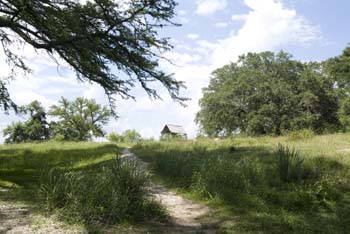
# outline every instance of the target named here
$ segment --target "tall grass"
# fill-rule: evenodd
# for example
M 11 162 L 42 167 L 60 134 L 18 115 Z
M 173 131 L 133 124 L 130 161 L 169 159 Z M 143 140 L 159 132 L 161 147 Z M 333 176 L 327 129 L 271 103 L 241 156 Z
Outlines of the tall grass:
M 0 146 L 0 186 L 16 188 L 13 199 L 25 200 L 35 204 L 44 211 L 60 211 L 61 217 L 87 224 L 95 224 L 104 223 L 109 224 L 121 222 L 133 222 L 141 220 L 163 218 L 165 214 L 163 208 L 148 198 L 147 186 L 149 182 L 149 175 L 137 169 L 137 165 L 131 162 L 123 162 L 115 156 L 121 149 L 115 144 L 111 144 L 87 142 L 47 142 L 40 143 L 5 145 Z
M 40 199 L 45 201 L 45 205 L 47 209 L 61 208 L 62 211 L 72 216 L 79 217 L 82 221 L 90 223 L 96 222 L 100 222 L 112 224 L 123 221 L 139 221 L 146 218 L 157 217 L 163 213 L 160 207 L 149 199 L 147 188 L 149 181 L 149 177 L 147 173 L 138 169 L 137 164 L 129 161 L 122 162 L 120 158 L 116 158 L 105 164 L 99 166 L 93 170 L 88 170 L 78 171 L 72 170 L 62 171 L 55 169 L 51 169 L 41 177 L 39 195 Z
M 323 142 L 324 136 L 293 143 L 287 142 L 292 146 L 288 147 L 276 144 L 286 139 L 285 137 L 277 138 L 264 137 L 260 138 L 239 137 L 216 142 L 208 139 L 199 141 L 151 143 L 138 144 L 134 149 L 137 155 L 150 162 L 155 173 L 162 177 L 168 185 L 181 189 L 200 199 L 208 200 L 210 204 L 220 204 L 231 212 L 235 216 L 239 216 L 240 221 L 235 223 L 232 229 L 224 229 L 228 233 L 262 233 L 266 234 L 281 233 L 332 233 L 336 234 L 349 233 L 350 229 L 344 232 L 350 221 L 346 208 L 350 197 L 350 173 L 348 161 L 333 151 L 333 157 L 330 156 L 332 151 L 325 148 L 324 144 L 314 142 Z M 328 139 L 340 138 L 341 143 L 344 135 L 332 135 Z M 345 140 L 341 148 L 348 147 Z M 301 144 L 300 151 L 294 148 Z
M 298 151 L 292 148 L 286 147 L 281 144 L 278 144 L 276 151 L 277 157 L 278 157 L 277 162 L 277 167 L 281 179 L 286 182 L 299 181 L 297 180 L 303 179 L 302 178 L 304 174 L 304 170 L 303 165 L 304 159 L 300 156 Z

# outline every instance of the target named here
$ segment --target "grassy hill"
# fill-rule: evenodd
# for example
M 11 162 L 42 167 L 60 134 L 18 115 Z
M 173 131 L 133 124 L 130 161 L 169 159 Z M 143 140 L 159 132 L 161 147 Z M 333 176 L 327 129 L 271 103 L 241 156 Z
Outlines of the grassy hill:
M 7 188 L 11 190 L 0 190 L 0 202 L 22 202 L 33 205 L 35 212 L 57 214 L 61 220 L 81 224 L 90 232 L 100 232 L 105 226 L 121 223 L 133 223 L 145 220 L 161 218 L 165 217 L 164 210 L 156 203 L 148 199 L 147 186 L 149 182 L 148 174 L 138 169 L 136 164 L 132 162 L 125 162 L 118 158 L 121 149 L 116 144 L 85 142 L 68 142 L 64 143 L 52 142 L 5 145 L 0 145 L 0 187 Z
M 350 134 L 341 134 L 314 136 L 310 132 L 305 131 L 290 134 L 284 137 L 236 137 L 225 140 L 213 140 L 205 139 L 194 141 L 152 142 L 139 144 L 133 148 L 136 154 L 151 163 L 153 171 L 161 180 L 191 197 L 207 203 L 218 211 L 212 216 L 221 221 L 218 225 L 222 233 L 259 233 L 263 234 L 286 233 L 332 233 L 337 234 L 350 233 Z
M 193 199 L 208 204 L 215 212 L 202 220 L 206 221 L 215 220 L 220 233 L 252 233 L 257 234 L 298 233 L 345 234 L 350 232 L 350 134 L 338 134 L 317 136 L 305 131 L 290 134 L 283 137 L 236 137 L 221 140 L 205 139 L 190 141 L 144 142 L 134 146 L 134 152 L 143 159 L 149 162 L 155 178 Z M 80 223 L 91 232 L 101 231 L 101 224 L 106 225 L 118 223 L 138 223 L 144 220 L 165 218 L 164 210 L 156 204 L 148 201 L 145 189 L 149 180 L 149 175 L 141 172 L 131 163 L 122 163 L 116 156 L 121 150 L 117 145 L 108 143 L 76 142 L 59 143 L 55 142 L 6 145 L 0 145 L 0 187 L 12 188 L 9 193 L 0 192 L 0 201 L 24 201 L 32 204 L 37 208 L 37 212 L 54 213 L 69 222 Z M 135 225 L 123 234 L 136 229 L 135 233 L 151 232 L 156 233 L 151 227 Z

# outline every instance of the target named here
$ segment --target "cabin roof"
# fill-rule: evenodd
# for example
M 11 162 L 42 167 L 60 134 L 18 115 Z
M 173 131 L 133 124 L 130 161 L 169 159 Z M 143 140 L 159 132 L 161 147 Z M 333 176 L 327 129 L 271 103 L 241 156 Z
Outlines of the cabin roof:
M 181 126 L 180 125 L 166 124 L 163 129 L 162 132 L 162 133 L 166 131 L 164 130 L 168 129 L 170 132 L 171 133 L 178 134 L 182 134 L 182 135 L 186 134 L 184 128 Z

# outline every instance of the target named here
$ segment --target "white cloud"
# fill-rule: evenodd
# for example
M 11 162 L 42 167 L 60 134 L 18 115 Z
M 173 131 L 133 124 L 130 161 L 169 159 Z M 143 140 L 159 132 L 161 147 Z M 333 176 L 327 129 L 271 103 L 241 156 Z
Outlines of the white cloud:
M 239 29 L 237 33 L 231 33 L 231 35 L 226 38 L 217 41 L 212 53 L 211 60 L 215 67 L 221 66 L 231 61 L 235 61 L 238 57 L 240 55 L 249 51 L 256 52 L 267 50 L 273 50 L 292 43 L 304 44 L 316 39 L 320 39 L 320 31 L 319 27 L 314 25 L 303 17 L 298 15 L 294 9 L 286 9 L 281 2 L 276 0 L 245 0 L 244 2 L 250 9 L 248 14 L 234 16 L 233 18 L 236 19 L 244 20 L 243 26 Z
M 215 28 L 216 27 L 220 28 L 224 28 L 230 25 L 229 24 L 228 22 L 217 22 L 213 24 Z
M 248 17 L 248 15 L 244 14 L 240 15 L 233 15 L 232 18 L 233 21 L 246 21 Z
M 217 12 L 222 10 L 228 5 L 228 1 L 226 0 L 197 0 L 197 6 L 196 13 L 200 15 L 211 15 Z
M 190 21 L 187 16 L 187 12 L 183 10 L 181 10 L 177 12 L 177 19 L 176 21 L 180 23 L 185 24 L 189 23 Z
M 167 52 L 163 54 L 163 56 L 172 62 L 176 67 L 180 67 L 185 66 L 189 64 L 197 63 L 201 61 L 202 57 L 199 55 L 195 53 L 189 54 L 191 53 L 181 53 L 173 51 L 171 52 Z M 160 63 L 163 68 L 164 69 L 168 69 L 169 67 L 173 67 L 173 65 L 167 61 L 161 61 Z M 176 72 L 176 70 L 175 70 L 171 72 Z
M 197 34 L 193 34 L 191 33 L 186 36 L 190 39 L 198 39 L 200 36 Z

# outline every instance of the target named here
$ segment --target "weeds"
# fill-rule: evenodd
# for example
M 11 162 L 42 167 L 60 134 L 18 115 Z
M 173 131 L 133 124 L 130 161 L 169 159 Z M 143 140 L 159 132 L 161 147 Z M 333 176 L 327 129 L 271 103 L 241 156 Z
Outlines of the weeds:
M 135 164 L 131 162 L 124 162 L 114 157 L 120 149 L 117 145 L 88 142 L 47 142 L 43 143 L 17 144 L 0 146 L 0 186 L 15 188 L 13 192 L 13 199 L 24 200 L 37 205 L 38 211 L 59 213 L 63 218 L 73 222 L 83 223 L 89 230 L 93 226 L 99 227 L 99 224 L 128 223 L 148 219 L 156 220 L 166 218 L 164 210 L 160 205 L 148 199 L 147 185 L 149 181 L 149 175 L 137 169 Z
M 144 219 L 161 215 L 160 207 L 147 199 L 147 186 L 149 182 L 149 175 L 138 169 L 136 164 L 132 162 L 121 162 L 120 158 L 115 158 L 110 162 L 92 170 L 77 171 L 71 170 L 63 172 L 56 169 L 52 169 L 47 173 L 42 176 L 39 197 L 45 201 L 46 208 L 51 210 L 57 208 L 61 208 L 66 214 L 78 217 L 85 222 L 90 223 L 99 222 L 112 224 L 123 221 L 138 221 Z
M 312 130 L 304 129 L 305 130 L 293 131 L 286 134 L 287 136 L 287 140 L 292 141 L 298 141 L 310 139 L 314 137 L 315 135 L 315 134 Z
M 329 141 L 330 136 L 319 136 L 295 143 L 291 143 L 290 147 L 279 145 L 275 148 L 276 143 L 286 138 L 251 138 L 237 137 L 227 140 L 222 140 L 218 143 L 205 138 L 195 142 L 188 141 L 184 142 L 143 143 L 134 148 L 137 155 L 150 162 L 153 169 L 169 185 L 182 190 L 199 199 L 203 199 L 216 206 L 227 209 L 231 212 L 225 219 L 233 217 L 239 217 L 239 222 L 235 221 L 232 230 L 224 229 L 228 233 L 256 233 L 269 234 L 286 233 L 339 234 L 348 233 L 350 222 L 348 208 L 350 197 L 350 175 L 347 164 L 335 157 L 326 156 L 323 152 L 334 152 L 333 148 L 326 149 L 335 146 L 323 144 Z M 295 144 L 301 145 L 303 157 L 296 149 Z M 349 139 L 339 134 L 339 139 L 348 139 L 342 143 L 346 145 Z
M 304 173 L 303 166 L 304 159 L 300 156 L 298 151 L 292 148 L 286 147 L 281 144 L 278 144 L 276 152 L 277 156 L 277 168 L 279 173 L 280 179 L 286 182 L 289 182 L 298 181 L 302 179 Z

